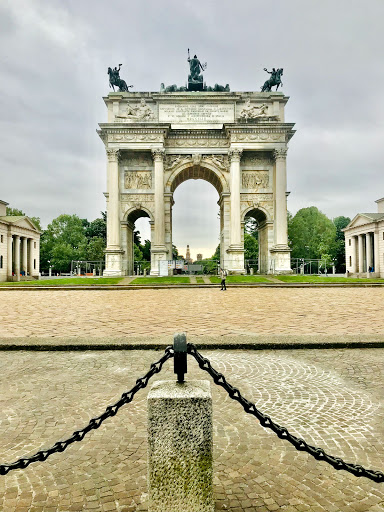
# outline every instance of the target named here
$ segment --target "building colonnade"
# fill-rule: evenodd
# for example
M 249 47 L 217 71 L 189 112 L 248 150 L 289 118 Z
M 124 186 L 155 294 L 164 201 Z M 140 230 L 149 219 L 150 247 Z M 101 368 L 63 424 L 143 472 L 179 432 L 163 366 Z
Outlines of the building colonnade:
M 15 279 L 20 281 L 20 275 L 27 276 L 35 275 L 38 271 L 37 241 L 30 237 L 16 234 L 8 233 L 7 258 L 7 275 L 9 280 Z
M 350 258 L 349 263 L 350 272 L 355 274 L 356 273 L 373 272 L 378 271 L 379 259 L 379 234 L 376 230 L 352 236 L 348 239 L 348 245 L 350 246 L 349 257 Z

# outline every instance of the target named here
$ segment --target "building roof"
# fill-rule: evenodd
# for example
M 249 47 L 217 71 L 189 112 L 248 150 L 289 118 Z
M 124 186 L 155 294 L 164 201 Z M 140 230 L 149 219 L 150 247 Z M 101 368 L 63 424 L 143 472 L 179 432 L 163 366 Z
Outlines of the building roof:
M 384 220 L 384 213 L 361 213 L 357 215 L 362 215 L 367 217 L 373 220 L 380 220 L 382 217 Z
M 0 216 L 0 220 L 2 220 L 6 222 L 13 223 L 17 222 L 27 217 L 28 216 L 13 216 L 8 215 L 4 216 Z

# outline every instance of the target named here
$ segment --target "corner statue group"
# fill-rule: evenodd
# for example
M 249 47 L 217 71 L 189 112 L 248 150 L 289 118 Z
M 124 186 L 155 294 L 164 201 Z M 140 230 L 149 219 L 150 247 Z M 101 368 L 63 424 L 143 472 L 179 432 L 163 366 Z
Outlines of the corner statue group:
M 116 66 L 113 70 L 111 67 L 108 67 L 109 80 L 109 84 L 112 88 L 115 93 L 115 86 L 119 87 L 119 92 L 129 92 L 129 87 L 133 87 L 133 85 L 127 86 L 126 82 L 122 79 L 121 79 L 119 74 L 122 64 L 119 64 L 119 65 L 118 69 Z
M 276 92 L 278 89 L 280 84 L 282 87 L 281 77 L 283 74 L 283 68 L 277 68 L 279 69 L 272 68 L 271 72 L 266 69 L 268 68 L 264 68 L 264 72 L 265 71 L 271 75 L 269 79 L 265 81 L 265 82 L 261 88 L 261 92 L 271 92 L 272 88 L 272 86 L 276 86 Z

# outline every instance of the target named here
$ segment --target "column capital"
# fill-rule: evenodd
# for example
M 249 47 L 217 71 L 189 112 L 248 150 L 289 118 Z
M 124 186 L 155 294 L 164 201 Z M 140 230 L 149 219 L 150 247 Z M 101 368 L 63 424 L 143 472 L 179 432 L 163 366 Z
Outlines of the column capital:
M 287 147 L 283 148 L 275 149 L 272 154 L 275 161 L 279 159 L 286 159 L 287 155 L 288 148 Z
M 108 159 L 109 162 L 119 162 L 119 161 L 121 157 L 121 151 L 118 149 L 114 149 L 108 148 L 107 147 L 106 152 Z
M 162 148 L 155 148 L 151 149 L 152 156 L 154 161 L 164 161 L 165 155 L 165 150 Z
M 243 152 L 243 150 L 241 149 L 229 149 L 228 154 L 229 158 L 231 162 L 240 162 L 241 156 Z

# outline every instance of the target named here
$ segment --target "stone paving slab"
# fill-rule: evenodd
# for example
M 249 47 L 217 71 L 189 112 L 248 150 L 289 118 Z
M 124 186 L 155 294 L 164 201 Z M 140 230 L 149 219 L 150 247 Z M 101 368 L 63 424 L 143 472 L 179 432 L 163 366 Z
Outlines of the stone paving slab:
M 0 296 L 0 321 L 2 338 L 143 338 L 171 337 L 176 332 L 186 332 L 189 337 L 202 337 L 223 338 L 266 335 L 328 335 L 340 337 L 344 335 L 382 335 L 384 331 L 384 288 L 290 288 L 229 288 L 227 292 L 214 288 L 193 288 L 188 289 L 110 290 L 59 290 L 45 290 L 43 294 L 38 290 L 29 290 L 27 294 L 23 290 L 1 291 Z
M 220 371 L 266 414 L 311 444 L 325 448 L 329 453 L 369 468 L 383 470 L 384 458 L 384 349 L 346 350 L 328 350 L 264 351 L 203 351 Z M 240 405 L 231 400 L 220 387 L 213 386 L 214 422 L 214 495 L 217 511 L 244 512 L 264 512 L 278 510 L 286 512 L 382 512 L 384 508 L 384 486 L 334 469 L 295 449 L 259 425 L 256 419 L 244 413 Z M 101 413 L 107 405 L 116 401 L 123 392 L 131 388 L 136 381 L 162 353 L 151 351 L 120 351 L 75 353 L 71 352 L 3 352 L 0 361 L 0 462 L 5 463 L 49 446 L 87 424 L 90 418 Z M 147 510 L 146 421 L 146 389 L 140 392 L 132 403 L 122 408 L 116 416 L 107 420 L 99 429 L 88 434 L 82 442 L 71 445 L 65 452 L 0 478 L 0 509 L 7 512 L 100 511 L 134 512 Z M 201 379 L 206 377 L 189 356 L 187 379 Z M 155 379 L 174 378 L 172 360 Z

